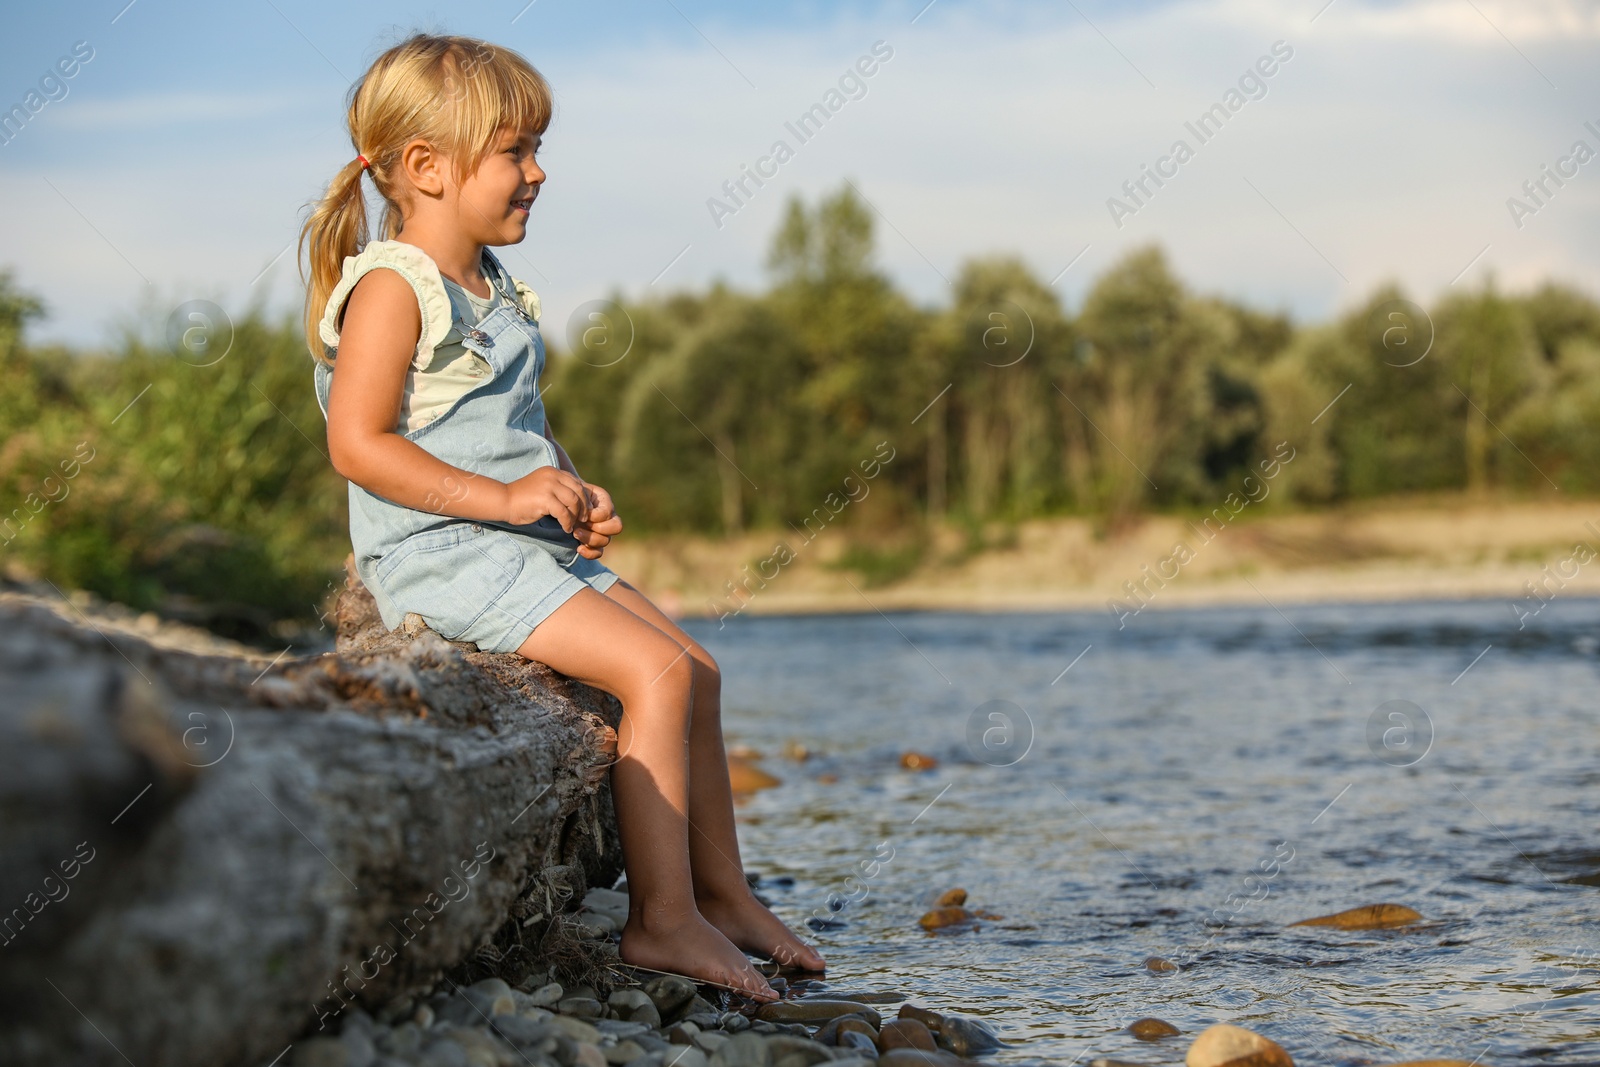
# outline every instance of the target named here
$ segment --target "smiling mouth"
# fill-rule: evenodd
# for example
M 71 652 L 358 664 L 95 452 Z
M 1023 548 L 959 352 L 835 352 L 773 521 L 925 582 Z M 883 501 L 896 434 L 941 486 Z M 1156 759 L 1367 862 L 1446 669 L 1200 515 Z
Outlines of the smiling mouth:
M 533 196 L 518 200 L 514 200 L 510 203 L 514 208 L 527 214 L 531 209 L 533 201 Z

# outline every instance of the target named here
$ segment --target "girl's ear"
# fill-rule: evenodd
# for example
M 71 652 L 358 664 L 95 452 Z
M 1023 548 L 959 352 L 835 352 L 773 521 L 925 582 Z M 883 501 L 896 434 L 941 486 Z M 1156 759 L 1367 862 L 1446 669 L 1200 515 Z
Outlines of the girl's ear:
M 438 196 L 444 192 L 446 183 L 446 171 L 449 165 L 447 158 L 426 141 L 418 139 L 407 144 L 401 151 L 399 158 L 400 168 L 410 185 L 417 191 L 425 195 Z

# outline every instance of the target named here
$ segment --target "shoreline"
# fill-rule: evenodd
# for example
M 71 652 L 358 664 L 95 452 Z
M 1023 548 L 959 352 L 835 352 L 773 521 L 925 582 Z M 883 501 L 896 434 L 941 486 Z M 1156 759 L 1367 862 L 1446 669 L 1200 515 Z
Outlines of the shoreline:
M 917 564 L 892 581 L 871 582 L 868 571 L 843 567 L 875 544 L 867 534 L 826 528 L 810 542 L 792 531 L 759 531 L 727 539 L 663 534 L 632 542 L 620 537 L 602 560 L 675 617 L 731 620 L 742 615 L 856 614 L 883 611 L 1045 612 L 1098 610 L 1109 613 L 1226 606 L 1505 600 L 1508 622 L 1552 599 L 1600 595 L 1600 566 L 1590 566 L 1600 551 L 1600 501 L 1511 501 L 1454 496 L 1371 503 L 1318 512 L 1267 513 L 1236 521 L 1202 542 L 1193 519 L 1170 515 L 1148 515 L 1118 536 L 1101 537 L 1085 518 L 1037 519 L 984 531 L 988 546 L 971 552 L 964 532 L 947 526 L 933 531 Z

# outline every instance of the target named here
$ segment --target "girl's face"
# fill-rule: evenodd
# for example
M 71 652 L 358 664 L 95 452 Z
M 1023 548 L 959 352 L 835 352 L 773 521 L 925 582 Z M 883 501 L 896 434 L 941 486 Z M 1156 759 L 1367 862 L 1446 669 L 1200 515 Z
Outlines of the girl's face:
M 476 173 L 465 180 L 459 190 L 457 207 L 461 226 L 481 244 L 495 246 L 518 243 L 525 237 L 530 208 L 546 175 L 534 159 L 542 138 L 530 131 L 518 131 L 507 128 L 500 131 L 489 154 L 481 162 Z

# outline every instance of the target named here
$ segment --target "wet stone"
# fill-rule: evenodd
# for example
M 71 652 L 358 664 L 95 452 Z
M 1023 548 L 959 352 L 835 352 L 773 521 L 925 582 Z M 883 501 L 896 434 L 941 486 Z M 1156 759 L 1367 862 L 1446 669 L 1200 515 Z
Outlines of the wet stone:
M 856 1029 L 876 1039 L 876 1031 L 860 1014 L 849 1014 L 836 1017 L 823 1025 L 814 1036 L 817 1041 L 829 1045 L 838 1045 L 841 1031 Z
M 964 1058 L 996 1050 L 1003 1046 L 999 1038 L 983 1021 L 963 1015 L 951 1014 L 942 1016 L 941 1024 L 936 1033 L 936 1039 L 941 1047 Z
M 1324 926 L 1350 930 L 1382 929 L 1405 925 L 1422 920 L 1421 914 L 1404 905 L 1384 903 L 1348 909 L 1337 913 L 1291 923 L 1290 926 Z
M 1152 1041 L 1177 1035 L 1181 1032 L 1175 1025 L 1160 1019 L 1147 1017 L 1137 1020 L 1129 1025 L 1127 1029 L 1135 1038 L 1145 1041 Z
M 885 1022 L 879 1029 L 878 1047 L 885 1052 L 902 1048 L 918 1049 L 925 1051 L 934 1051 L 938 1048 L 928 1027 L 920 1021 L 910 1018 L 902 1018 Z
M 777 1001 L 762 1005 L 757 1012 L 757 1019 L 773 1023 L 808 1022 L 819 1024 L 840 1015 L 855 1013 L 859 1014 L 874 1026 L 881 1026 L 881 1019 L 875 1008 L 855 1001 L 819 998 L 788 1001 Z
M 938 1030 L 942 1024 L 942 1016 L 938 1013 L 908 1003 L 901 1005 L 898 1011 L 898 1019 L 912 1019 L 920 1022 L 932 1030 Z

